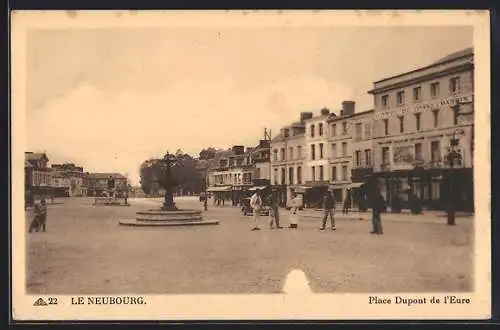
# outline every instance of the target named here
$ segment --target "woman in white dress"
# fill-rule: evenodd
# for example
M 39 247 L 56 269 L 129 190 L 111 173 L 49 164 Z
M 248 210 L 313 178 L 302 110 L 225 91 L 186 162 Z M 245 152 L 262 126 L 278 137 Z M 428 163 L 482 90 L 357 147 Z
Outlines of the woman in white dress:
M 295 192 L 293 192 L 291 197 L 292 197 L 290 201 L 290 208 L 291 206 L 289 221 L 290 223 L 289 228 L 298 229 L 299 215 L 298 213 L 300 205 L 300 200 Z

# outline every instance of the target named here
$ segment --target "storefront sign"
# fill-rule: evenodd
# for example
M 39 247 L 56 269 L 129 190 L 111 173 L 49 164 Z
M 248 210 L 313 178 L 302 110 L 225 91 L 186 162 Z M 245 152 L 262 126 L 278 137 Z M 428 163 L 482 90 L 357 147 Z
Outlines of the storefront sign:
M 453 106 L 459 104 L 469 103 L 473 102 L 473 95 L 472 94 L 466 95 L 455 96 L 435 101 L 408 107 L 402 107 L 398 109 L 394 110 L 382 111 L 374 115 L 374 119 L 378 120 L 387 118 L 395 115 L 400 116 L 404 115 L 408 113 L 418 113 L 426 111 L 440 108 L 446 106 Z

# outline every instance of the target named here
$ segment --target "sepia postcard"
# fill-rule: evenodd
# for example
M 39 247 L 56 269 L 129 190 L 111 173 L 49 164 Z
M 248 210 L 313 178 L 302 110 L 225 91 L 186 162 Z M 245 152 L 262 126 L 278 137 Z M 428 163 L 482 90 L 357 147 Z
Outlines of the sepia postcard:
M 79 320 L 298 320 L 487 319 L 491 313 L 490 112 L 490 28 L 488 11 L 231 11 L 13 11 L 11 17 L 11 59 L 12 195 L 11 242 L 12 316 L 18 321 Z

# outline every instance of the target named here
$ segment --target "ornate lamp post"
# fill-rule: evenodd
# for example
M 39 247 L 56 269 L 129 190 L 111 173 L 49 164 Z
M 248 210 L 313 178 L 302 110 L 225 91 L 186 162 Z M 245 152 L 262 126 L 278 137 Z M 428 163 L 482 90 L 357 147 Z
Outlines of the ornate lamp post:
M 173 199 L 173 187 L 175 187 L 175 183 L 173 179 L 172 180 L 171 167 L 175 164 L 176 158 L 171 155 L 167 152 L 163 159 L 159 160 L 165 165 L 165 173 L 163 185 L 165 190 L 165 195 L 162 210 L 167 211 L 173 211 L 178 210 Z
M 446 157 L 446 163 L 450 166 L 449 185 L 449 201 L 447 217 L 447 224 L 451 226 L 455 226 L 455 194 L 453 185 L 454 175 L 454 166 L 456 161 L 461 159 L 461 154 L 455 150 L 458 145 L 460 136 L 464 135 L 464 131 L 462 129 L 458 129 L 453 132 L 452 138 L 450 141 L 450 150 Z

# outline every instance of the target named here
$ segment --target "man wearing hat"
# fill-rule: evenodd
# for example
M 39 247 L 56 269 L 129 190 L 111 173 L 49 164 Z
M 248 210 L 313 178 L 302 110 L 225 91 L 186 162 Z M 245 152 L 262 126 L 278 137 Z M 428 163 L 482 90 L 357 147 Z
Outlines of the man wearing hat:
M 333 194 L 331 190 L 327 190 L 325 193 L 323 200 L 323 204 L 324 216 L 322 220 L 322 225 L 319 230 L 325 230 L 328 217 L 329 215 L 331 219 L 331 230 L 334 231 L 336 230 L 335 223 L 334 215 L 335 207 L 335 199 Z

